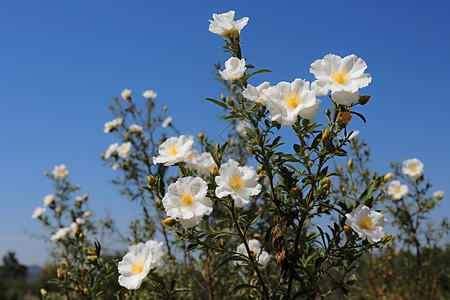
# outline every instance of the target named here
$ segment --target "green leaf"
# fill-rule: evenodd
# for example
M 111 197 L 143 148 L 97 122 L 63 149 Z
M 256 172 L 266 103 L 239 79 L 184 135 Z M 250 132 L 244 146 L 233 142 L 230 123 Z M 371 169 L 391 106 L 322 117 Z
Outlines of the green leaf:
M 217 100 L 210 98 L 204 98 L 207 100 L 214 103 L 219 106 L 225 109 L 229 109 L 227 105 Z

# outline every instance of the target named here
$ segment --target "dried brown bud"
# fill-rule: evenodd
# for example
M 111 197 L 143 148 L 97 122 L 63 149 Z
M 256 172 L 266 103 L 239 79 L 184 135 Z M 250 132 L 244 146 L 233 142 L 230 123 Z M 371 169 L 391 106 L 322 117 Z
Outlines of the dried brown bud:
M 215 176 L 216 175 L 218 174 L 218 170 L 216 166 L 214 165 L 211 169 L 211 175 Z
M 369 101 L 371 97 L 370 95 L 362 95 L 364 96 L 360 96 L 358 102 L 358 104 L 363 105 L 367 104 Z
M 166 218 L 165 220 L 161 221 L 162 224 L 166 226 L 174 226 L 176 224 L 176 220 L 174 218 L 170 217 Z
M 344 225 L 343 229 L 345 233 L 347 236 L 351 235 L 352 230 L 348 225 Z
M 275 257 L 278 267 L 279 273 L 283 273 L 289 269 L 290 262 L 289 261 L 286 251 L 285 243 L 285 239 L 283 233 L 279 227 L 280 226 L 277 226 L 272 229 L 272 243 L 273 247 L 276 252 L 276 256 Z
M 342 124 L 346 125 L 351 121 L 352 117 L 351 113 L 347 111 L 343 111 L 345 112 L 339 112 L 338 117 L 338 122 L 342 123 Z

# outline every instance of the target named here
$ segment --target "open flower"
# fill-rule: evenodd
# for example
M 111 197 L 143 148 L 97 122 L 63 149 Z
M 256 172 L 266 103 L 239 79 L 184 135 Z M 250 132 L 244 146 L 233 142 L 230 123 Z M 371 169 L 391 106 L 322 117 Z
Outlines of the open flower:
M 132 91 L 128 89 L 124 89 L 121 93 L 121 97 L 125 100 L 130 100 L 131 98 L 131 93 Z
M 49 194 L 45 196 L 44 199 L 43 204 L 44 202 L 44 206 L 48 206 L 52 203 L 53 203 L 55 199 L 55 195 L 53 194 Z
M 326 95 L 330 89 L 333 93 L 343 91 L 353 93 L 357 92 L 361 88 L 367 86 L 372 80 L 370 74 L 364 72 L 367 66 L 364 60 L 352 54 L 342 58 L 339 56 L 332 54 L 328 54 L 322 59 L 318 59 L 311 64 L 310 72 L 313 73 L 317 80 L 313 84 L 317 95 Z M 351 100 L 344 100 L 345 103 Z
M 248 84 L 246 88 L 242 93 L 243 96 L 247 99 L 261 105 L 269 103 L 269 99 L 266 97 L 265 92 L 270 86 L 270 83 L 266 81 L 259 85 L 259 86 L 255 87 L 249 84 Z
M 118 150 L 119 144 L 117 143 L 113 143 L 115 144 L 111 144 L 106 151 L 104 157 L 106 159 L 108 159 L 112 156 L 110 155 L 116 154 L 117 148 Z
M 193 143 L 194 143 L 193 138 L 183 135 L 178 138 L 174 137 L 170 138 L 160 145 L 158 150 L 159 156 L 153 158 L 153 163 L 156 164 L 162 163 L 166 166 L 170 166 L 176 163 L 181 162 L 187 159 L 190 154 L 191 156 Z
M 106 122 L 104 125 L 104 133 L 106 133 L 110 132 L 114 130 L 119 126 L 123 124 L 123 119 L 121 118 L 116 118 L 111 121 Z
M 394 180 L 389 183 L 387 191 L 389 196 L 394 200 L 399 200 L 407 195 L 408 191 L 408 186 L 406 185 L 402 185 L 400 181 L 398 180 Z
M 153 99 L 157 97 L 157 93 L 152 90 L 147 90 L 141 95 L 148 100 Z
M 248 241 L 249 250 L 252 252 L 252 256 L 256 259 L 257 262 L 263 265 L 266 265 L 270 259 L 270 258 L 269 254 L 265 251 L 261 251 L 261 246 L 259 241 L 255 239 L 253 239 Z M 247 257 L 248 257 L 248 253 L 245 247 L 244 242 L 237 247 L 237 248 L 236 252 L 242 254 Z
M 204 152 L 199 155 L 195 161 L 196 167 L 197 172 L 201 175 L 206 176 L 210 175 L 211 173 L 212 168 L 216 166 L 217 167 L 215 162 L 212 156 L 209 152 Z
M 32 216 L 30 217 L 33 218 L 37 218 L 41 217 L 46 210 L 46 208 L 44 207 L 37 207 L 33 212 Z
M 444 195 L 444 190 L 437 190 L 439 191 L 435 191 L 433 194 L 433 198 L 440 200 L 443 199 Z
M 129 126 L 128 131 L 130 133 L 141 134 L 143 133 L 143 129 L 140 125 L 136 124 L 133 124 Z
M 120 157 L 124 158 L 129 156 L 131 153 L 131 142 L 124 142 L 126 143 L 122 143 L 117 149 L 117 153 Z
M 120 285 L 128 289 L 137 289 L 141 286 L 142 282 L 146 277 L 150 271 L 153 266 L 152 262 L 153 260 L 153 255 L 150 246 L 146 244 L 142 243 L 138 243 L 129 247 L 129 251 L 118 264 L 118 270 L 120 274 L 118 280 Z
M 239 167 L 237 162 L 231 159 L 226 163 L 222 164 L 219 170 L 219 176 L 214 177 L 217 185 L 215 192 L 216 196 L 220 198 L 223 198 L 229 195 L 233 198 L 237 207 L 242 207 L 246 205 L 250 202 L 250 197 L 259 194 L 262 187 L 257 181 L 258 177 L 255 171 L 252 167 Z
M 314 117 L 318 110 L 321 100 L 317 99 L 314 93 L 309 88 L 310 86 L 308 81 L 296 78 L 292 83 L 286 82 L 281 82 L 276 85 L 269 88 L 265 91 L 265 93 L 269 100 L 268 107 L 270 114 L 270 118 L 274 121 L 276 121 L 285 126 L 290 126 L 294 124 L 299 115 L 305 119 L 310 119 Z
M 62 227 L 64 228 L 59 228 L 57 232 L 51 236 L 51 240 L 56 241 L 63 239 L 68 233 L 70 230 L 70 228 L 68 227 Z
M 158 242 L 154 240 L 150 240 L 145 243 L 145 245 L 149 248 L 152 253 L 152 262 L 151 260 L 152 265 L 158 268 L 162 268 L 164 266 L 163 255 L 164 257 L 165 253 L 163 250 L 163 242 Z
M 245 66 L 245 59 L 239 59 L 235 57 L 230 57 L 225 63 L 225 70 L 219 72 L 221 76 L 224 80 L 233 81 L 235 81 L 241 78 L 244 74 L 247 68 Z
M 236 21 L 234 21 L 235 11 L 231 10 L 229 12 L 220 14 L 213 14 L 213 20 L 210 20 L 209 31 L 216 34 L 227 37 L 232 36 L 236 31 L 239 35 L 240 32 L 247 23 L 249 19 L 248 16 Z
M 55 166 L 52 172 L 54 179 L 59 180 L 64 180 L 67 176 L 69 172 L 65 164 L 61 164 Z
M 172 121 L 172 117 L 168 116 L 170 117 L 168 117 L 163 121 L 162 126 L 164 128 L 165 128 L 171 125 Z
M 358 233 L 359 237 L 363 239 L 367 239 L 371 244 L 375 243 L 381 240 L 385 235 L 383 228 L 386 220 L 382 214 L 375 211 L 371 211 L 366 205 L 360 204 L 356 209 L 349 214 L 345 214 L 346 218 L 345 224 L 349 226 Z
M 412 158 L 414 159 L 410 159 L 403 161 L 402 170 L 403 173 L 407 175 L 412 179 L 416 179 L 422 175 L 423 175 L 424 171 L 424 166 L 422 162 L 416 158 Z
M 168 191 L 162 200 L 163 205 L 168 216 L 175 218 L 179 218 L 180 223 L 187 228 L 193 227 L 199 223 L 204 215 L 210 215 L 213 209 L 212 202 L 208 197 L 206 197 L 208 186 L 206 182 L 198 177 L 183 177 L 185 178 L 180 178 L 175 182 L 168 186 Z
M 340 91 L 338 92 L 334 92 L 331 94 L 331 98 L 334 102 L 338 104 L 347 105 L 351 104 L 359 99 L 360 93 L 359 95 L 359 91 L 353 92 L 353 93 L 345 91 Z

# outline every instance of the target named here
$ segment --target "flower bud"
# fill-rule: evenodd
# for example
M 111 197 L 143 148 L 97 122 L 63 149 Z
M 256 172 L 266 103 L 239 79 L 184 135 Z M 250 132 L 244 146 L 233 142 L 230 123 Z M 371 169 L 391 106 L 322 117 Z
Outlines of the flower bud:
M 254 148 L 250 146 L 246 148 L 248 149 L 247 150 L 250 155 L 254 155 L 255 153 Z
M 326 116 L 330 117 L 331 115 L 331 111 L 328 107 L 325 111 Z
M 258 177 L 258 181 L 262 180 L 264 178 L 265 174 L 259 174 Z
M 321 187 L 329 191 L 331 187 L 331 179 L 329 177 L 325 177 L 322 181 L 321 183 Z
M 343 124 L 344 126 L 348 124 L 351 121 L 352 117 L 351 113 L 347 111 L 343 111 L 345 112 L 339 112 L 338 117 L 338 122 Z
M 358 102 L 358 104 L 363 105 L 367 104 L 369 101 L 371 97 L 370 95 L 362 95 L 364 96 L 360 96 Z
M 64 275 L 64 273 L 61 269 L 57 269 L 57 278 L 62 279 Z
M 353 158 L 350 158 L 348 162 L 348 168 L 350 172 L 352 171 L 353 167 Z
M 297 187 L 293 187 L 295 188 L 291 188 L 290 193 L 291 196 L 295 199 L 301 199 L 303 196 L 301 190 Z
M 88 193 L 85 193 L 83 196 L 84 201 L 88 201 L 87 200 L 89 196 Z
M 176 220 L 174 218 L 170 217 L 166 218 L 165 220 L 161 221 L 162 224 L 166 226 L 174 226 L 176 224 Z
M 104 153 L 101 153 L 100 156 L 101 159 L 104 159 L 105 157 Z
M 163 107 L 164 111 L 167 111 L 169 109 L 167 108 L 169 107 L 165 106 Z
M 323 131 L 322 132 L 322 140 L 326 140 L 328 138 L 329 132 L 327 128 L 325 127 Z
M 259 165 L 257 168 L 257 173 L 261 173 L 264 169 L 263 165 Z
M 352 231 L 352 230 L 348 225 L 344 225 L 343 228 L 344 231 L 347 236 L 350 236 Z
M 42 296 L 42 297 L 46 297 L 48 292 L 43 288 L 42 289 L 41 287 L 40 292 Z
M 44 171 L 44 175 L 47 176 L 48 176 L 48 172 Z
M 148 175 L 147 181 L 149 186 L 153 186 L 151 185 L 155 184 L 156 180 L 154 177 L 154 175 L 153 177 L 150 173 L 150 175 Z
M 57 207 L 56 209 L 55 207 L 55 212 L 58 214 L 62 213 L 61 212 L 61 208 Z
M 150 138 L 149 140 L 149 137 L 146 137 L 145 141 L 146 139 L 146 142 L 149 142 Z
M 394 178 L 396 176 L 391 172 L 387 173 L 384 177 L 384 180 L 387 181 L 390 179 Z
M 214 165 L 211 169 L 211 175 L 216 176 L 218 174 L 218 170 L 216 166 Z
M 199 132 L 197 136 L 200 143 L 203 143 L 204 135 L 204 133 L 203 132 Z
M 142 110 L 139 108 L 137 111 L 138 114 L 141 114 Z
M 228 97 L 227 97 L 226 101 L 227 105 L 234 107 L 235 104 L 232 98 Z
M 226 97 L 222 94 L 221 95 L 221 99 L 224 103 L 226 101 Z
M 235 143 L 234 139 L 230 139 L 229 144 L 230 146 L 234 146 L 235 144 Z
M 392 240 L 392 236 L 393 238 L 392 234 L 389 234 L 385 237 L 384 237 L 382 241 L 386 243 Z
M 61 260 L 60 262 L 60 266 L 62 270 L 67 269 L 68 267 L 68 262 L 65 260 Z

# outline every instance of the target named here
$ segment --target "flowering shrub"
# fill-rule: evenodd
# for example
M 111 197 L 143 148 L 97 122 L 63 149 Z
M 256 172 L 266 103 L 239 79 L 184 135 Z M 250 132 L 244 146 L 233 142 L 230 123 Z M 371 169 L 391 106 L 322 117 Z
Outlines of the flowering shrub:
M 44 203 L 53 213 L 49 217 L 45 208 L 37 208 L 33 215 L 51 229 L 52 239 L 64 252 L 56 284 L 63 288 L 66 296 L 142 299 L 211 299 L 215 298 L 306 299 L 348 293 L 355 280 L 355 270 L 362 255 L 372 249 L 384 247 L 392 238 L 385 233 L 384 201 L 388 194 L 395 206 L 390 208 L 402 231 L 410 230 L 404 245 L 419 245 L 418 224 L 424 213 L 436 205 L 437 201 L 422 199 L 423 164 L 416 159 L 406 161 L 401 171 L 408 176 L 410 188 L 399 181 L 389 181 L 391 176 L 379 176 L 362 167 L 369 155 L 359 153 L 363 146 L 348 126 L 354 115 L 366 121 L 360 110 L 371 98 L 359 92 L 372 81 L 364 60 L 352 54 L 342 58 L 332 53 L 311 63 L 310 71 L 317 79 L 312 83 L 300 78 L 272 85 L 263 79 L 255 86 L 247 83 L 271 71 L 264 69 L 256 70 L 242 54 L 241 32 L 249 20 L 245 18 L 234 21 L 235 11 L 214 15 L 208 30 L 224 38 L 224 51 L 230 55 L 223 68 L 217 66 L 217 76 L 230 94 L 206 99 L 222 109 L 223 118 L 237 128 L 222 145 L 201 133 L 195 138 L 178 131 L 165 107 L 157 114 L 157 93 L 149 90 L 142 93 L 143 99 L 135 100 L 132 91 L 125 88 L 109 107 L 115 118 L 105 123 L 103 131 L 116 139 L 100 157 L 118 174 L 113 181 L 122 195 L 140 207 L 142 212 L 130 224 L 130 233 L 122 234 L 111 220 L 102 223 L 119 235 L 129 246 L 128 252 L 115 255 L 113 260 L 103 259 L 100 242 L 95 241 L 95 226 L 88 220 L 86 205 L 87 195 L 76 199 L 74 208 L 70 208 L 70 195 L 78 189 L 67 181 L 68 170 L 64 165 L 58 166 L 50 177 L 56 185 L 56 194 L 45 196 Z M 404 200 L 413 189 L 419 202 L 417 212 L 408 215 Z M 332 168 L 337 157 L 346 157 L 349 146 L 357 155 L 349 160 L 347 168 Z M 318 114 L 324 114 L 324 125 L 314 121 Z M 321 103 L 329 103 L 334 109 L 321 110 Z

